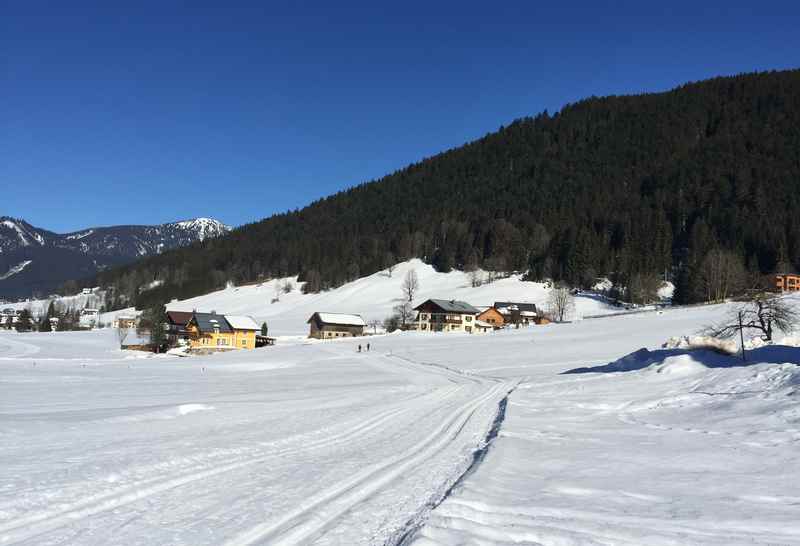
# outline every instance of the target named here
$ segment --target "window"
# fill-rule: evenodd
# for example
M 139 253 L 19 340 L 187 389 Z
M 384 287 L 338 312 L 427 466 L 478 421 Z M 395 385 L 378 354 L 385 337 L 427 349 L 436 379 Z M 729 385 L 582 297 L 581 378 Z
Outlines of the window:
M 423 313 L 422 312 L 419 316 L 420 320 L 427 320 L 428 317 L 427 314 Z
M 467 316 L 466 318 L 465 316 L 465 321 L 467 322 L 471 322 L 473 317 L 469 316 Z
M 427 324 L 422 324 L 421 329 L 423 330 L 427 330 Z
M 467 333 L 471 333 L 472 329 L 470 326 L 466 326 L 465 329 Z
M 241 342 L 242 346 L 246 346 L 247 344 L 247 340 L 244 340 L 244 338 Z

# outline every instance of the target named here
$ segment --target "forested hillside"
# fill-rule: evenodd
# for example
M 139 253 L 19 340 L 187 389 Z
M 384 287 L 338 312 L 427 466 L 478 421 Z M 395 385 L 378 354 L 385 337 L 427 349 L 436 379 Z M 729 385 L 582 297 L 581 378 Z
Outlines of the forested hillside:
M 696 286 L 701 262 L 715 249 L 725 250 L 751 272 L 767 272 L 800 264 L 800 70 L 723 77 L 686 85 L 665 93 L 585 99 L 558 112 L 519 120 L 476 141 L 422 161 L 376 181 L 362 184 L 299 209 L 238 228 L 225 236 L 166 253 L 98 276 L 103 285 L 115 286 L 117 297 L 136 298 L 140 305 L 161 299 L 196 295 L 226 284 L 300 273 L 309 290 L 325 289 L 376 271 L 396 261 L 418 256 L 441 270 L 481 266 L 488 270 L 529 271 L 530 278 L 550 277 L 578 285 L 591 282 L 597 274 L 611 275 L 624 285 L 638 274 L 660 274 L 676 279 L 684 301 L 703 298 Z M 136 288 L 155 279 L 164 281 L 158 288 L 140 293 Z

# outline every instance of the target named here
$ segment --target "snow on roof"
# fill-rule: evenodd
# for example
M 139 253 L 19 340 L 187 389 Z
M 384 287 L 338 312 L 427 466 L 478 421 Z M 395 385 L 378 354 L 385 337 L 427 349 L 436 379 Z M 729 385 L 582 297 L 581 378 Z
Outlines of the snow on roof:
M 495 326 L 491 324 L 481 320 L 475 320 L 475 324 L 480 327 L 488 328 L 492 328 Z
M 446 312 L 464 314 L 477 314 L 480 312 L 476 308 L 465 302 L 456 300 L 429 299 L 413 309 L 417 310 L 426 304 L 426 303 L 431 302 L 442 310 Z
M 319 312 L 316 313 L 321 321 L 325 323 L 332 324 L 354 326 L 367 326 L 364 320 L 360 315 L 348 314 Z
M 193 315 L 193 319 L 201 333 L 205 332 L 216 331 L 227 333 L 231 332 L 231 329 L 224 317 L 225 316 L 212 313 L 201 313 L 195 312 Z
M 260 328 L 253 318 L 249 316 L 239 315 L 225 315 L 225 319 L 230 325 L 233 329 L 238 330 L 259 330 Z

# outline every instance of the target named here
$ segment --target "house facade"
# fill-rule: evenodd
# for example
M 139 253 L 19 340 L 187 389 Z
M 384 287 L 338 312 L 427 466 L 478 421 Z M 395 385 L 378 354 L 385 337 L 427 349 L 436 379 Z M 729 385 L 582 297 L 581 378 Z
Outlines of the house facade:
M 775 289 L 780 292 L 789 292 L 800 291 L 800 275 L 796 274 L 777 274 L 772 276 Z
M 192 317 L 193 313 L 191 312 L 175 311 L 167 311 L 167 336 L 171 344 L 174 344 L 181 340 L 189 340 L 189 333 L 187 329 L 187 326 Z
M 494 307 L 504 318 L 505 324 L 523 325 L 526 326 L 535 322 L 539 315 L 538 309 L 534 303 L 514 302 L 503 302 L 499 301 L 494 303 Z
M 208 349 L 232 349 L 232 330 L 225 320 L 223 315 L 212 313 L 202 313 L 194 312 L 186 327 L 190 347 L 197 349 L 201 348 Z
M 423 332 L 454 332 L 481 333 L 487 330 L 483 327 L 476 329 L 476 321 L 479 310 L 465 302 L 454 300 L 429 299 L 414 308 L 417 312 L 415 326 L 416 330 Z
M 81 310 L 80 314 L 79 321 L 80 326 L 85 327 L 96 327 L 99 323 L 100 314 L 98 309 L 90 308 L 86 308 Z
M 136 328 L 137 324 L 137 320 L 135 316 L 123 315 L 119 315 L 114 319 L 112 323 L 112 327 L 118 329 L 127 329 Z
M 476 319 L 489 324 L 494 328 L 501 328 L 505 325 L 505 321 L 504 317 L 497 309 L 493 307 L 489 307 L 477 315 Z
M 224 318 L 228 323 L 232 330 L 233 334 L 232 338 L 233 346 L 240 349 L 254 349 L 256 346 L 256 339 L 257 333 L 260 329 L 254 319 L 248 316 L 230 315 L 225 315 Z
M 332 339 L 346 337 L 355 337 L 363 335 L 366 324 L 362 317 L 358 315 L 348 314 L 319 312 L 315 312 L 307 321 L 310 326 L 309 337 L 319 339 Z

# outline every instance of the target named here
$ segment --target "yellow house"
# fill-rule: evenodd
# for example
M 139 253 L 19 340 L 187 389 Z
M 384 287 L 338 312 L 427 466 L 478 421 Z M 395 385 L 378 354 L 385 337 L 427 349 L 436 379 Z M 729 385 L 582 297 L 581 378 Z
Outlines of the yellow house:
M 256 344 L 256 336 L 260 328 L 252 317 L 247 316 L 229 315 L 224 316 L 233 331 L 233 346 L 242 349 L 254 349 Z
M 213 313 L 200 313 L 194 312 L 186 327 L 191 348 L 201 348 L 217 350 L 236 349 L 255 349 L 256 332 L 260 329 L 252 318 L 246 316 L 220 315 Z

